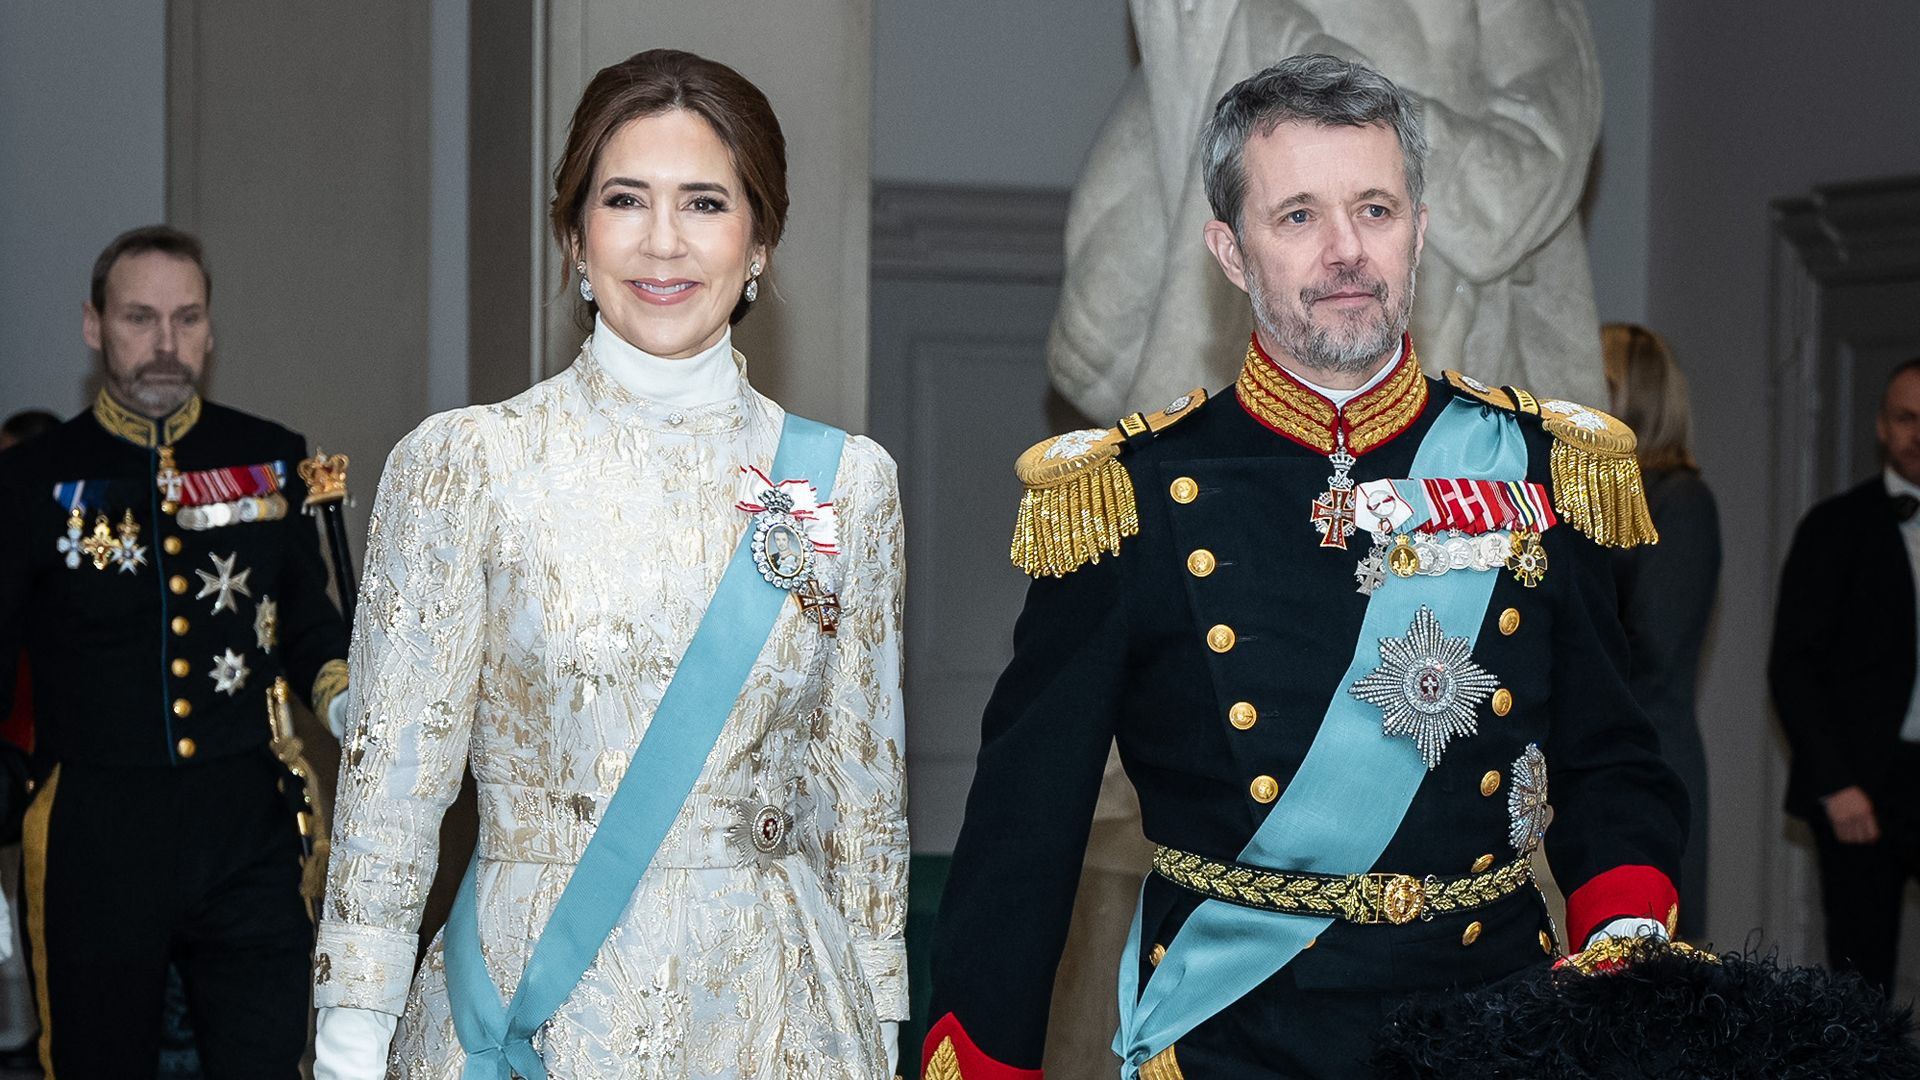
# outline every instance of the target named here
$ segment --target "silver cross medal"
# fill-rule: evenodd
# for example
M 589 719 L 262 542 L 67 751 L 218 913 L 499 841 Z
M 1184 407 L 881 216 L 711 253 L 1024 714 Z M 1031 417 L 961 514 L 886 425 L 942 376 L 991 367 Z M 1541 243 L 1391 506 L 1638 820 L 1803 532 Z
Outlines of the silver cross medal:
M 1310 521 L 1320 536 L 1320 547 L 1346 550 L 1348 537 L 1357 531 L 1354 503 L 1354 482 L 1348 472 L 1357 460 L 1347 451 L 1344 429 L 1336 425 L 1336 449 L 1328 458 L 1334 470 L 1328 481 L 1328 490 L 1313 500 Z

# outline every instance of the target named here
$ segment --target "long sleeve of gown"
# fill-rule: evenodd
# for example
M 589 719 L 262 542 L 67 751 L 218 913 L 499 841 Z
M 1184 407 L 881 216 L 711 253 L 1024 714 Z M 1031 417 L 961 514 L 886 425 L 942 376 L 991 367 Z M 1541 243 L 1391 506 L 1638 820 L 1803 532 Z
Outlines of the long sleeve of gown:
M 904 932 L 907 901 L 908 861 L 901 650 L 903 599 L 903 528 L 895 465 L 878 445 L 857 436 L 849 440 L 835 495 L 843 569 L 839 593 L 841 613 L 820 735 L 814 745 L 814 768 L 822 788 L 824 842 L 830 894 L 844 915 L 880 1020 L 904 1020 L 909 1012 Z
M 486 543 L 485 471 L 479 429 L 470 414 L 452 413 L 431 418 L 396 446 L 385 467 L 375 505 L 350 653 L 353 672 L 327 893 L 316 947 L 315 1004 L 402 1013 L 417 951 L 417 931 L 437 863 L 439 823 L 461 784 L 481 674 Z

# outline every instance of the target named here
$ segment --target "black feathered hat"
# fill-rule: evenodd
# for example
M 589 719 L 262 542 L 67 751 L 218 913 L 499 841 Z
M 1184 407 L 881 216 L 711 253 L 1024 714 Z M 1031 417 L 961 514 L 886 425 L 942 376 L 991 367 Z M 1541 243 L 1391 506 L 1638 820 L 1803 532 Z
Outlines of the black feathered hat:
M 1611 964 L 1533 968 L 1477 990 L 1417 998 L 1398 1010 L 1379 1037 L 1371 1062 L 1377 1080 L 1475 1077 L 1484 1080 L 1828 1080 L 1920 1078 L 1920 1053 L 1911 1042 L 1911 1009 L 1893 1009 L 1883 994 L 1853 974 L 1808 967 L 1781 967 L 1772 956 L 1731 953 L 1720 956 L 1646 939 L 1621 943 Z

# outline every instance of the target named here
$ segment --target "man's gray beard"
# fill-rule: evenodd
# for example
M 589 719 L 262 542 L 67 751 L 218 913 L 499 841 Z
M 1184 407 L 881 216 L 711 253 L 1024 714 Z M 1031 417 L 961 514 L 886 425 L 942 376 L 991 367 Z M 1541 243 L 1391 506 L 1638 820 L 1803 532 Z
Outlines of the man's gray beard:
M 1331 331 L 1317 327 L 1304 312 L 1298 317 L 1275 312 L 1257 275 L 1248 274 L 1249 291 L 1255 318 L 1265 336 L 1299 364 L 1316 373 L 1340 377 L 1372 374 L 1374 363 L 1397 347 L 1410 321 L 1418 266 L 1410 266 L 1405 289 L 1401 290 L 1399 303 L 1387 309 L 1368 331 L 1365 327 L 1343 342 Z
M 124 404 L 149 417 L 158 418 L 167 416 L 186 404 L 199 390 L 199 382 L 180 361 L 153 361 L 134 372 L 130 378 L 123 380 L 113 377 L 111 358 L 107 357 L 107 382 L 114 395 Z M 160 368 L 172 367 L 188 377 L 183 380 L 146 381 L 141 376 Z

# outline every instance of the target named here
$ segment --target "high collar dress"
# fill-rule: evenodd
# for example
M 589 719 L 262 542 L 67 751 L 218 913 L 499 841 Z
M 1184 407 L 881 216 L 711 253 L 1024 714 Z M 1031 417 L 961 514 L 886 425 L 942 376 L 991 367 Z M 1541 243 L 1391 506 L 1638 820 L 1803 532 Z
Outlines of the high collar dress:
M 735 505 L 765 487 L 743 467 L 770 471 L 785 413 L 748 384 L 739 354 L 737 391 L 716 403 L 686 408 L 638 398 L 608 375 L 589 341 L 572 367 L 511 400 L 433 416 L 402 441 L 389 459 L 375 507 L 352 649 L 353 683 L 329 886 L 316 952 L 316 1004 L 402 1013 L 388 1065 L 391 1078 L 454 1080 L 462 1069 L 437 936 L 415 973 L 417 927 L 436 864 L 439 823 L 469 765 L 478 785 L 477 904 L 483 957 L 505 1001 L 658 707 L 750 516 Z M 699 781 L 590 970 L 534 1041 L 553 1078 L 860 1078 L 884 1075 L 879 1021 L 905 1018 L 907 859 L 901 685 L 902 527 L 894 463 L 873 441 L 849 436 L 833 493 L 840 555 L 822 557 L 821 584 L 838 595 L 842 619 L 831 637 L 792 600 L 784 605 Z

